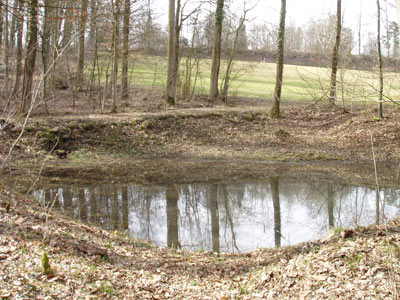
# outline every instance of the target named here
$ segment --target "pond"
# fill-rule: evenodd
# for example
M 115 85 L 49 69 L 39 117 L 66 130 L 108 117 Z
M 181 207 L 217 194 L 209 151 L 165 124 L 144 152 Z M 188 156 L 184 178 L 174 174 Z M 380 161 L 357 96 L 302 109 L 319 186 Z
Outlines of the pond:
M 256 181 L 225 183 L 189 184 L 161 186 L 144 186 L 116 184 L 81 186 L 61 185 L 55 188 L 39 189 L 34 192 L 35 196 L 84 221 L 95 223 L 107 229 L 127 230 L 132 237 L 143 239 L 161 246 L 178 246 L 190 250 L 207 250 L 219 252 L 247 252 L 263 247 L 277 247 L 291 245 L 324 237 L 328 234 L 331 227 L 351 227 L 381 222 L 396 216 L 400 205 L 400 190 L 388 189 L 381 189 L 379 196 L 374 189 L 326 180 L 317 181 L 306 177 L 297 180 L 278 177 Z

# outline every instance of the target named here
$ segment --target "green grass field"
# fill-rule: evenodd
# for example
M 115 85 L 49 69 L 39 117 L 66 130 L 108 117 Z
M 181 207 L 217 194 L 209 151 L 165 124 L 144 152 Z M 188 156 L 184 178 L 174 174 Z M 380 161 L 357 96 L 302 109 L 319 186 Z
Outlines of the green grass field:
M 326 68 L 285 65 L 284 72 L 282 101 L 314 101 L 326 98 L 329 91 L 330 69 Z M 240 61 L 235 61 L 232 75 L 233 80 L 228 93 L 232 96 L 266 99 L 272 99 L 275 83 L 275 71 L 276 65 L 272 63 L 260 63 Z M 378 97 L 378 72 L 347 70 L 338 72 L 337 95 L 338 101 L 375 101 Z M 130 82 L 134 85 L 150 87 L 164 87 L 166 78 L 166 58 L 152 56 L 148 57 L 139 56 L 130 60 Z M 400 73 L 384 73 L 384 90 L 385 100 L 400 100 Z M 199 64 L 195 88 L 196 93 L 208 94 L 211 59 L 202 59 Z M 223 60 L 219 77 L 223 80 L 227 63 Z M 184 73 L 186 58 L 181 59 L 180 73 Z M 194 69 L 191 78 L 192 86 L 195 80 Z

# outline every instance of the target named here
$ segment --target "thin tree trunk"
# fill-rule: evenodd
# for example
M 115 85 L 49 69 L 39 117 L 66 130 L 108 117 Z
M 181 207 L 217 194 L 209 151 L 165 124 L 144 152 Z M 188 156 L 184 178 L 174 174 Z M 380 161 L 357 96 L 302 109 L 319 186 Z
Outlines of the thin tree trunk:
M 224 14 L 224 0 L 218 0 L 217 3 L 215 20 L 214 39 L 212 55 L 211 73 L 210 82 L 210 93 L 209 95 L 210 99 L 216 99 L 219 95 L 218 87 L 218 83 L 220 67 L 221 51 L 222 33 L 222 29 Z
M 332 60 L 331 76 L 330 85 L 330 92 L 329 101 L 331 105 L 334 105 L 336 100 L 336 93 L 337 77 L 337 73 L 339 62 L 339 51 L 340 47 L 342 23 L 341 10 L 341 0 L 337 0 L 337 6 L 336 29 L 336 35 L 335 44 L 333 49 Z
M 380 118 L 383 118 L 383 69 L 383 65 L 381 47 L 381 22 L 380 5 L 380 1 L 378 0 L 376 1 L 377 5 L 377 52 L 378 58 L 379 78 L 379 88 L 378 93 L 379 91 L 378 108 L 378 113 Z
M 113 39 L 113 62 L 112 85 L 112 97 L 113 99 L 111 112 L 116 114 L 117 110 L 117 86 L 118 72 L 119 50 L 119 19 L 120 15 L 119 0 L 116 0 L 114 6 L 114 16 Z
M 278 34 L 278 40 L 277 61 L 276 78 L 274 96 L 274 101 L 270 111 L 270 116 L 273 118 L 280 118 L 280 106 L 282 87 L 283 74 L 284 62 L 284 48 L 285 30 L 286 8 L 286 0 L 281 0 L 280 22 Z
M 175 58 L 176 60 L 175 51 L 175 0 L 169 0 L 169 5 L 168 28 L 168 67 L 167 72 L 166 95 L 166 105 L 175 105 L 175 97 L 176 91 L 174 71 L 175 67 Z
M 16 96 L 19 91 L 22 74 L 22 61 L 23 45 L 22 46 L 23 31 L 24 19 L 23 12 L 25 0 L 19 0 L 18 3 L 18 8 L 15 13 L 16 13 L 17 25 L 16 23 L 17 29 L 17 38 L 16 59 L 16 72 L 14 85 L 12 93 L 12 97 Z
M 43 100 L 45 105 L 46 113 L 48 113 L 47 101 L 48 99 L 48 76 L 47 74 L 49 67 L 50 41 L 50 15 L 51 5 L 50 0 L 44 0 L 44 18 L 42 22 L 42 56 L 43 74 L 44 78 L 43 79 L 43 85 L 42 90 Z
M 18 0 L 14 0 L 13 3 L 13 9 L 11 22 L 9 40 L 10 40 L 9 44 L 11 49 L 15 49 L 15 36 L 16 30 L 17 16 L 18 4 Z
M 126 100 L 129 96 L 128 91 L 128 68 L 129 46 L 129 35 L 130 29 L 129 31 L 130 21 L 130 0 L 125 0 L 124 3 L 123 29 L 123 48 L 122 71 L 122 81 L 121 85 L 122 91 L 122 98 Z
M 229 85 L 230 85 L 230 76 L 232 71 L 234 58 L 236 53 L 237 43 L 239 37 L 240 31 L 243 27 L 246 15 L 246 10 L 245 12 L 239 23 L 239 25 L 237 29 L 236 28 L 235 37 L 233 43 L 232 48 L 229 55 L 228 60 L 225 76 L 224 83 L 222 91 L 222 100 L 227 101 Z
M 9 17 L 8 8 L 8 4 L 9 4 L 8 0 L 5 0 L 5 5 L 7 9 L 5 11 L 5 16 L 4 20 L 5 24 L 4 29 L 4 52 L 3 61 L 5 68 L 5 85 L 6 85 L 5 89 L 7 92 L 7 88 L 9 76 L 9 68 L 10 70 L 9 63 L 9 20 L 8 15 Z
M 32 103 L 32 94 L 33 78 L 36 60 L 37 37 L 38 33 L 38 22 L 37 18 L 38 8 L 38 0 L 31 0 L 28 7 L 30 16 L 30 20 L 28 36 L 28 41 L 27 52 L 25 60 L 24 68 L 24 72 L 23 89 L 21 106 L 20 111 L 21 114 L 26 114 L 30 110 Z
M 176 4 L 175 23 L 175 31 L 174 48 L 175 48 L 174 52 L 175 56 L 173 72 L 174 81 L 175 89 L 175 102 L 176 100 L 176 91 L 178 90 L 177 85 L 178 87 L 179 76 L 180 52 L 180 43 L 181 23 L 180 25 L 181 19 L 180 21 L 181 15 L 180 16 L 181 8 L 181 0 L 176 0 Z
M 360 8 L 358 27 L 358 33 L 357 31 L 358 37 L 358 55 L 361 55 L 361 36 L 362 20 L 362 11 L 361 0 L 360 2 Z
M 3 38 L 3 14 L 4 10 L 3 8 L 4 4 L 2 0 L 0 0 L 0 48 L 1 50 L 1 46 L 3 42 L 2 36 Z
M 97 23 L 96 25 L 97 17 L 97 4 L 98 0 L 90 0 L 90 18 L 89 37 L 89 43 L 88 43 L 91 48 L 95 48 L 96 36 Z
M 74 7 L 74 0 L 67 0 L 65 6 L 64 21 L 63 34 L 62 38 L 61 47 L 65 47 L 70 41 L 72 37 L 73 22 L 74 14 L 73 5 Z
M 87 12 L 88 0 L 81 0 L 80 15 L 79 26 L 78 30 L 79 36 L 78 49 L 77 70 L 75 80 L 75 89 L 77 90 L 81 90 L 83 85 L 84 76 L 83 75 L 84 62 L 85 48 L 85 31 L 87 16 Z

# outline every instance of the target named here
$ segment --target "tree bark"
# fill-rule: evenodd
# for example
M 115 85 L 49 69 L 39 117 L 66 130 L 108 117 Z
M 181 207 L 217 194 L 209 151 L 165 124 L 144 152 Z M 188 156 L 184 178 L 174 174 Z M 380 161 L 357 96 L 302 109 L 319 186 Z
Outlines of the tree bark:
M 9 64 L 9 21 L 8 14 L 9 16 L 8 9 L 8 4 L 9 4 L 8 0 L 6 0 L 5 3 L 6 8 L 4 12 L 5 12 L 5 16 L 4 21 L 5 22 L 4 29 L 4 52 L 3 61 L 5 68 L 5 86 L 6 84 L 5 90 L 7 90 L 9 74 L 10 67 Z
M 339 53 L 341 37 L 342 23 L 341 3 L 342 1 L 341 0 L 337 0 L 337 5 L 336 28 L 336 36 L 334 48 L 333 47 L 332 60 L 331 76 L 330 85 L 330 92 L 329 101 L 331 105 L 334 105 L 336 100 L 336 92 L 337 78 L 337 74 L 339 62 Z
M 117 110 L 117 86 L 118 72 L 119 50 L 119 19 L 120 15 L 119 0 L 116 0 L 113 8 L 114 10 L 114 15 L 113 38 L 113 43 L 112 41 L 113 49 L 113 57 L 112 90 L 112 97 L 113 99 L 111 112 L 116 114 Z
M 89 47 L 93 49 L 95 47 L 96 37 L 96 31 L 97 23 L 96 25 L 97 17 L 97 4 L 98 0 L 90 0 L 90 16 L 89 35 L 89 39 L 88 43 Z
M 168 67 L 167 72 L 166 95 L 166 104 L 170 106 L 175 105 L 175 97 L 176 91 L 174 71 L 175 67 L 175 58 L 176 60 L 175 53 L 175 0 L 169 0 L 169 5 L 168 28 Z
M 81 90 L 82 88 L 84 78 L 83 73 L 84 64 L 85 46 L 85 30 L 87 18 L 87 12 L 88 0 L 81 0 L 80 13 L 79 25 L 78 32 L 79 36 L 78 49 L 77 70 L 75 80 L 75 89 L 77 90 Z
M 19 91 L 22 74 L 22 64 L 23 46 L 22 42 L 23 36 L 23 32 L 24 18 L 23 14 L 24 4 L 24 0 L 19 0 L 18 3 L 18 9 L 14 12 L 16 13 L 17 25 L 16 23 L 17 29 L 17 38 L 16 45 L 17 43 L 16 54 L 16 72 L 14 86 L 12 92 L 12 97 L 15 97 Z
M 274 101 L 270 111 L 270 116 L 273 118 L 280 118 L 281 114 L 280 113 L 280 106 L 282 87 L 283 74 L 284 62 L 284 50 L 285 30 L 286 8 L 286 0 L 281 0 L 280 23 L 279 25 L 278 38 L 277 61 L 276 78 L 274 96 Z
M 10 39 L 9 43 L 11 49 L 15 49 L 15 36 L 16 30 L 17 16 L 18 4 L 18 0 L 14 0 L 13 3 L 13 9 L 11 22 L 9 39 Z
M 123 29 L 123 47 L 122 70 L 122 81 L 121 85 L 122 91 L 122 98 L 127 100 L 129 96 L 128 91 L 128 67 L 129 47 L 130 17 L 130 0 L 125 0 L 124 3 Z
M 73 22 L 74 14 L 73 6 L 74 4 L 74 0 L 67 0 L 65 5 L 64 20 L 63 34 L 62 38 L 61 47 L 65 47 L 70 41 L 72 37 Z
M 378 0 L 376 1 L 377 5 L 377 48 L 378 64 L 379 74 L 378 105 L 378 113 L 380 118 L 383 118 L 383 64 L 381 48 L 381 22 L 380 5 L 380 1 Z
M 224 14 L 224 0 L 217 0 L 217 3 L 215 19 L 214 40 L 212 54 L 211 74 L 210 81 L 210 93 L 209 95 L 210 99 L 216 99 L 219 95 L 218 87 L 218 83 L 220 67 L 221 48 L 222 36 L 222 30 Z
M 28 39 L 27 52 L 25 60 L 24 68 L 24 72 L 23 89 L 21 106 L 20 111 L 21 114 L 26 114 L 31 109 L 32 101 L 32 94 L 33 78 L 36 60 L 37 37 L 38 33 L 38 22 L 37 18 L 38 10 L 38 0 L 31 0 L 28 7 L 30 16 L 29 32 L 27 37 Z
M 48 93 L 48 75 L 47 73 L 49 69 L 50 46 L 50 20 L 51 0 L 44 0 L 44 17 L 42 23 L 42 56 L 43 74 L 44 78 L 43 79 L 43 85 L 42 90 L 43 100 L 45 104 L 46 112 L 48 113 L 47 103 Z

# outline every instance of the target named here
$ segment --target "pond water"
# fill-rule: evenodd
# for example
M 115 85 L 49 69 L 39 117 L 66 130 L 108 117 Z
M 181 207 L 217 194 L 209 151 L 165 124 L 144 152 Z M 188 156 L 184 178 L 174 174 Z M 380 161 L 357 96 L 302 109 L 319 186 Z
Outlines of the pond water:
M 247 252 L 262 247 L 276 247 L 290 245 L 327 236 L 330 227 L 350 227 L 382 222 L 383 218 L 393 218 L 398 214 L 400 203 L 400 190 L 381 189 L 379 200 L 376 191 L 370 188 L 336 183 L 325 180 L 320 182 L 305 178 L 297 180 L 274 177 L 260 181 L 219 184 L 193 184 L 162 186 L 141 186 L 116 184 L 92 186 L 60 186 L 56 188 L 36 190 L 34 194 L 43 201 L 52 202 L 55 207 L 72 214 L 77 218 L 98 224 L 107 229 L 129 230 L 130 236 L 150 241 L 161 246 L 178 246 L 190 250 L 208 250 L 224 252 Z

